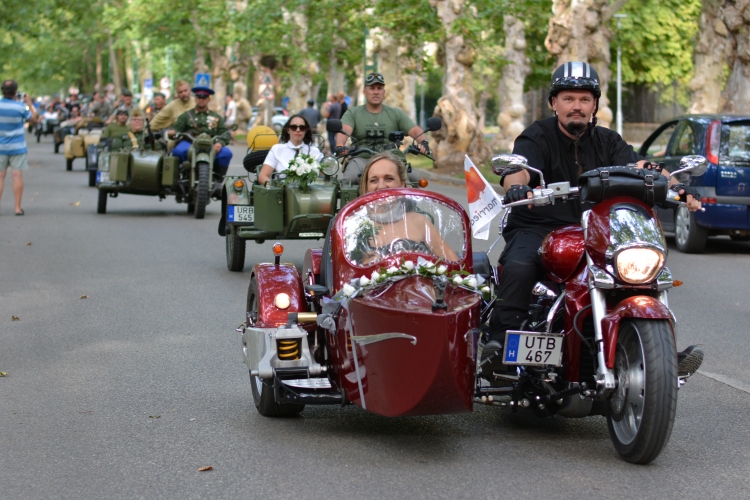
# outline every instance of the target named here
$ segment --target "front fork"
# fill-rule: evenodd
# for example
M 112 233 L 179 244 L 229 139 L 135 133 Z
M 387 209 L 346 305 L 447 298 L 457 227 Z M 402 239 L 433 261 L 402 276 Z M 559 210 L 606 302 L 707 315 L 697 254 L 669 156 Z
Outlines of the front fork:
M 588 285 L 591 304 L 595 335 L 595 339 L 597 354 L 597 371 L 596 376 L 597 390 L 597 394 L 602 397 L 608 396 L 612 391 L 616 389 L 617 381 L 615 375 L 614 370 L 607 367 L 604 341 L 602 327 L 602 321 L 606 314 L 606 299 L 603 290 L 594 286 L 593 280 L 590 279 Z M 662 290 L 658 295 L 657 299 L 669 309 L 667 291 Z

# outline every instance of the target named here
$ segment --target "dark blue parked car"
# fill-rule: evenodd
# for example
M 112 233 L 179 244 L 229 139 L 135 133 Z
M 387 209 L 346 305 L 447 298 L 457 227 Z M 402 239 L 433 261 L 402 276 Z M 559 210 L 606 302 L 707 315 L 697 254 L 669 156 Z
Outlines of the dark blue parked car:
M 701 195 L 705 212 L 691 213 L 683 206 L 675 210 L 658 209 L 664 232 L 674 232 L 677 247 L 684 252 L 696 253 L 702 251 L 709 236 L 728 235 L 735 241 L 750 241 L 750 116 L 722 115 L 686 115 L 662 124 L 644 143 L 638 153 L 652 161 L 665 162 L 667 170 L 674 171 L 682 157 L 688 155 L 701 155 L 706 157 L 709 163 L 706 173 L 702 177 L 680 179 L 685 183 L 697 188 Z

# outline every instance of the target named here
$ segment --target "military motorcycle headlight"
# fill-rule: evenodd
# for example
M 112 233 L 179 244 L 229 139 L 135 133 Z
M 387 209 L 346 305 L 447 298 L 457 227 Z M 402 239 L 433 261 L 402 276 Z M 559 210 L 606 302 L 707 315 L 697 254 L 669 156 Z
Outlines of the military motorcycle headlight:
M 329 176 L 334 176 L 338 172 L 339 166 L 338 160 L 334 157 L 330 156 L 327 156 L 322 159 L 320 163 L 321 167 L 321 171 L 324 175 Z
M 660 251 L 650 248 L 642 248 L 631 248 L 623 250 L 616 255 L 615 260 L 615 264 L 619 277 L 624 281 L 631 284 L 643 284 L 653 281 L 663 266 L 664 262 L 664 255 Z

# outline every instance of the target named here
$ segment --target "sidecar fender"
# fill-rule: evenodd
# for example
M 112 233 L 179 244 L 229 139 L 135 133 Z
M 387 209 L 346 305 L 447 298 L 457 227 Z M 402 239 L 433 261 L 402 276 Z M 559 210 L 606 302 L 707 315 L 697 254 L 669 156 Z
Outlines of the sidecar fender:
M 620 323 L 622 319 L 627 318 L 658 319 L 669 320 L 674 338 L 674 326 L 672 322 L 672 314 L 668 307 L 657 299 L 649 296 L 633 296 L 623 300 L 602 319 L 602 328 L 607 367 L 613 370 L 615 362 L 616 347 L 617 343 Z
M 286 324 L 289 312 L 304 312 L 308 310 L 303 291 L 302 279 L 298 270 L 294 265 L 287 263 L 276 265 L 272 263 L 263 263 L 255 265 L 253 272 L 257 285 L 257 292 L 258 316 L 256 325 L 260 327 L 272 327 Z M 276 296 L 282 293 L 288 294 L 290 304 L 288 308 L 282 309 L 276 306 L 275 301 Z

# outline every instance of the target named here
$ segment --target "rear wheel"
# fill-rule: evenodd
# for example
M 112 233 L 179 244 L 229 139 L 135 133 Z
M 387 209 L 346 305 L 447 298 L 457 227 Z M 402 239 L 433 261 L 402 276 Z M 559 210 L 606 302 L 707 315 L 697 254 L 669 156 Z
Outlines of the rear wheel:
M 616 450 L 626 461 L 639 464 L 647 464 L 654 460 L 664 448 L 671 434 L 676 411 L 678 386 L 677 355 L 673 336 L 668 322 L 664 320 L 629 319 L 621 323 L 616 349 L 615 374 L 619 385 L 608 401 L 607 422 L 610 436 Z
M 225 235 L 226 245 L 227 266 L 230 271 L 239 272 L 243 271 L 245 262 L 246 240 L 238 236 L 238 228 L 230 226 L 230 231 Z
M 105 214 L 106 212 L 107 200 L 108 196 L 108 192 L 100 189 L 98 195 L 97 214 Z
M 198 182 L 195 194 L 195 219 L 203 219 L 205 216 L 205 210 L 208 202 L 209 188 L 209 167 L 208 163 L 201 162 L 196 165 L 198 172 Z
M 74 159 L 66 159 L 66 169 L 67 171 L 71 171 L 73 168 L 73 163 Z
M 89 187 L 95 187 L 96 184 L 97 172 L 96 170 L 89 170 L 88 173 L 88 178 L 89 176 L 88 183 Z
M 259 413 L 264 416 L 271 417 L 289 417 L 298 415 L 304 409 L 304 405 L 300 404 L 286 403 L 277 403 L 275 399 L 273 387 L 267 384 L 260 378 L 251 374 L 251 387 L 254 403 Z M 257 319 L 258 310 L 257 285 L 256 279 L 252 277 L 249 287 L 247 301 L 247 315 Z
M 54 143 L 54 153 L 57 154 L 59 153 L 59 148 L 61 144 L 62 143 L 58 142 L 56 138 L 53 139 Z
M 708 235 L 707 231 L 696 223 L 694 214 L 690 212 L 686 206 L 681 206 L 676 210 L 675 217 L 675 241 L 679 250 L 686 253 L 698 253 L 702 252 L 706 244 Z

